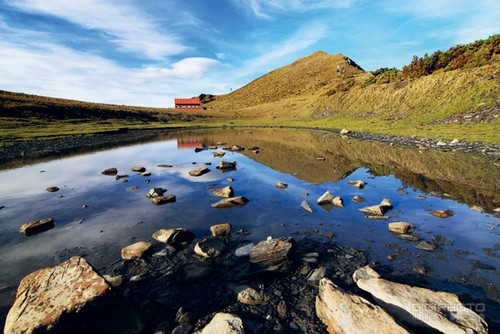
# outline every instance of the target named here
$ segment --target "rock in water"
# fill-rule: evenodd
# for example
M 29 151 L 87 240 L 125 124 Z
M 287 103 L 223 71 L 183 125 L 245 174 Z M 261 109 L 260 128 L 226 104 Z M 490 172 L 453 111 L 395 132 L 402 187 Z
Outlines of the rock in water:
M 142 241 L 138 242 L 123 248 L 121 252 L 122 259 L 126 260 L 130 260 L 138 258 L 142 258 L 151 248 L 152 244 L 148 242 L 147 242 Z
M 301 202 L 301 208 L 302 208 L 308 212 L 312 214 L 313 212 L 308 202 L 304 200 L 304 201 Z
M 355 195 L 352 200 L 354 203 L 358 203 L 365 202 L 365 199 L 362 197 L 358 195 Z
M 48 230 L 54 228 L 55 224 L 54 225 L 54 220 L 51 218 L 45 218 L 47 219 L 42 219 L 37 221 L 31 222 L 26 223 L 21 226 L 19 230 L 22 233 L 28 236 L 40 233 Z
M 445 333 L 471 333 L 484 334 L 488 333 L 488 328 L 486 322 L 477 314 L 463 305 L 455 294 L 444 292 L 438 292 L 423 288 L 415 287 L 382 279 L 378 273 L 368 266 L 356 270 L 353 277 L 359 288 L 370 293 L 377 303 L 403 323 L 428 330 L 435 330 Z
M 328 279 L 324 278 L 319 281 L 319 291 L 315 304 L 317 316 L 327 327 L 329 333 L 389 333 L 393 334 L 400 333 L 410 333 L 402 327 L 386 312 L 381 308 L 372 304 L 363 298 L 343 290 Z
M 167 190 L 168 189 L 160 188 L 151 188 L 147 195 L 145 195 L 149 198 L 153 198 L 156 197 L 163 196 L 163 195 Z
M 115 167 L 111 167 L 113 168 L 108 168 L 101 172 L 101 174 L 106 175 L 113 176 L 117 175 L 118 171 L 117 170 Z
M 276 187 L 279 189 L 285 189 L 289 186 L 287 184 L 280 182 L 276 184 Z
M 168 194 L 170 195 L 163 196 L 159 196 L 151 198 L 151 202 L 155 205 L 162 205 L 164 204 L 176 202 L 176 196 L 172 194 Z
M 317 199 L 317 204 L 321 205 L 323 204 L 327 204 L 331 203 L 334 197 L 329 191 L 326 191 L 324 194 Z
M 455 215 L 455 211 L 454 213 L 453 211 L 446 209 L 442 210 L 439 210 L 431 212 L 430 214 L 436 217 L 443 218 L 447 218 Z
M 66 315 L 74 315 L 88 304 L 102 297 L 110 290 L 110 286 L 83 258 L 76 256 L 52 268 L 42 269 L 30 274 L 23 278 L 17 291 L 16 299 L 7 316 L 5 325 L 4 333 L 24 333 L 45 332 L 56 327 L 61 316 Z
M 134 172 L 142 173 L 146 171 L 146 168 L 144 167 L 133 167 L 130 169 Z
M 412 233 L 414 229 L 412 225 L 412 224 L 405 222 L 393 222 L 388 224 L 388 228 L 391 232 L 399 234 L 405 234 Z
M 244 206 L 245 204 L 249 202 L 249 201 L 246 197 L 240 196 L 236 196 L 238 197 L 231 197 L 220 201 L 216 203 L 212 204 L 212 207 L 222 209 L 231 208 L 235 208 Z
M 269 236 L 268 240 L 259 243 L 251 249 L 250 256 L 250 262 L 258 265 L 269 271 L 285 272 L 290 269 L 291 256 L 294 248 L 295 242 L 292 238 L 286 238 L 274 239 Z
M 221 170 L 234 169 L 236 168 L 237 163 L 236 161 L 232 162 L 221 161 L 216 168 Z
M 195 237 L 194 233 L 188 231 L 184 228 L 175 228 L 173 229 L 161 229 L 153 233 L 152 238 L 159 242 L 164 243 L 171 245 L 175 247 L 184 245 L 185 244 L 189 244 Z
M 230 237 L 231 235 L 231 229 L 232 227 L 230 223 L 221 223 L 223 224 L 219 224 L 211 226 L 210 229 L 212 236 L 217 237 Z
M 242 320 L 237 316 L 232 314 L 226 313 L 217 313 L 208 325 L 207 325 L 200 331 L 195 332 L 195 334 L 243 334 L 245 333 Z
M 51 186 L 45 189 L 49 192 L 56 192 L 60 190 L 57 186 Z
M 340 132 L 341 135 L 345 135 L 350 133 L 351 131 L 347 129 L 343 128 Z
M 203 167 L 198 169 L 190 171 L 189 170 L 189 175 L 191 176 L 195 176 L 195 177 L 203 175 L 210 172 L 210 169 Z
M 211 193 L 217 196 L 227 198 L 234 196 L 234 191 L 232 187 L 231 186 L 227 186 L 223 188 L 211 189 Z
M 205 258 L 213 258 L 217 257 L 221 255 L 225 252 L 226 247 L 225 243 L 221 239 L 213 238 L 208 238 L 196 244 L 194 248 L 194 251 L 196 254 Z
M 215 157 L 223 157 L 225 154 L 225 152 L 219 151 L 218 152 L 214 152 L 213 155 Z
M 432 252 L 437 250 L 437 248 L 435 245 L 431 244 L 424 240 L 422 241 L 420 241 L 416 246 L 416 248 L 427 251 L 431 251 Z
M 347 183 L 356 187 L 359 189 L 363 189 L 366 183 L 365 182 L 361 180 L 356 180 L 358 181 L 348 181 Z
M 344 207 L 343 200 L 340 196 L 339 196 L 332 198 L 332 204 L 337 207 Z

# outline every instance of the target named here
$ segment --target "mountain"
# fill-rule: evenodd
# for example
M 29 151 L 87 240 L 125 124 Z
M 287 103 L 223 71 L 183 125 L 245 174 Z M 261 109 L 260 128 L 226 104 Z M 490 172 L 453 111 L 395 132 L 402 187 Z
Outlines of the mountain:
M 364 71 L 354 61 L 343 55 L 332 55 L 319 51 L 260 77 L 243 87 L 229 94 L 216 96 L 204 106 L 209 110 L 230 117 L 256 119 L 260 122 L 271 119 L 303 120 L 320 124 L 335 125 L 338 119 L 349 119 L 354 126 L 362 120 L 366 124 L 384 121 L 407 120 L 413 125 L 422 126 L 440 123 L 462 123 L 471 121 L 494 122 L 500 115 L 500 35 L 495 35 L 489 38 L 465 45 L 458 45 L 444 52 L 439 51 L 421 58 L 415 56 L 410 64 L 401 70 L 384 68 L 371 72 Z

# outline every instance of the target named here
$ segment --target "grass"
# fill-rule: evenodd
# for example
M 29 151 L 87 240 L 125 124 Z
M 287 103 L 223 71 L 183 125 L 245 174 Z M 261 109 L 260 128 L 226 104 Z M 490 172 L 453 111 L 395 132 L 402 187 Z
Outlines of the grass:
M 438 70 L 431 74 L 412 79 L 393 75 L 397 70 L 382 70 L 374 74 L 364 71 L 347 57 L 318 52 L 269 73 L 230 94 L 217 96 L 203 105 L 208 110 L 198 111 L 182 111 L 171 109 L 99 104 L 0 91 L 0 146 L 9 145 L 20 140 L 37 140 L 76 134 L 88 134 L 125 129 L 219 126 L 225 125 L 244 126 L 283 126 L 333 128 L 375 133 L 451 140 L 455 138 L 465 141 L 500 145 L 500 137 L 498 129 L 500 114 L 500 56 L 496 38 L 479 43 L 480 49 L 491 44 L 491 58 L 477 66 L 466 66 L 452 70 Z M 480 56 L 466 46 L 444 53 L 447 57 L 465 49 L 469 58 L 473 60 Z M 464 122 L 465 117 L 479 114 L 486 117 L 482 119 Z M 388 78 L 372 80 L 377 73 Z

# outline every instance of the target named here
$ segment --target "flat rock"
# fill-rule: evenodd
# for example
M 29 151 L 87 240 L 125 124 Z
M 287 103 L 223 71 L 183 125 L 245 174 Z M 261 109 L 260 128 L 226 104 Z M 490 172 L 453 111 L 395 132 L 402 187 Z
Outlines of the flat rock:
M 370 206 L 364 207 L 360 209 L 359 210 L 369 216 L 383 216 L 388 210 L 378 205 L 373 205 L 375 206 Z
M 308 282 L 315 283 L 319 282 L 326 274 L 326 268 L 324 267 L 321 267 L 317 268 L 312 271 L 307 279 Z
M 115 178 L 116 180 L 125 179 L 129 177 L 129 175 L 127 174 L 123 174 L 119 175 L 116 175 Z M 122 182 L 126 182 L 128 180 L 122 180 Z
M 213 156 L 216 157 L 223 157 L 225 154 L 225 152 L 219 151 L 215 152 L 213 152 Z
M 144 177 L 151 176 L 151 172 L 142 172 L 140 175 Z
M 226 237 L 231 236 L 231 229 L 232 227 L 230 223 L 223 223 L 221 224 L 212 225 L 210 228 L 210 229 L 212 236 L 217 237 Z
M 301 203 L 301 208 L 302 208 L 306 211 L 312 214 L 313 212 L 313 211 L 308 202 L 304 200 Z
M 439 292 L 428 289 L 418 287 L 414 287 L 404 284 L 392 282 L 381 278 L 380 275 L 368 266 L 357 270 L 353 275 L 354 280 L 357 284 L 359 288 L 371 294 L 377 303 L 403 323 L 427 330 L 435 330 L 445 333 L 477 333 L 484 334 L 488 333 L 488 328 L 486 322 L 477 314 L 463 305 L 455 294 L 444 292 Z
M 207 325 L 200 331 L 195 332 L 194 334 L 243 334 L 245 333 L 242 320 L 237 316 L 232 314 L 226 313 L 217 313 L 208 325 Z
M 152 244 L 148 242 L 141 241 L 136 243 L 135 243 L 125 247 L 121 249 L 121 256 L 123 260 L 130 260 L 134 259 L 141 258 L 147 254 L 151 248 Z
M 342 289 L 326 278 L 322 278 L 319 282 L 319 292 L 315 302 L 316 313 L 318 317 L 327 327 L 328 333 L 334 334 L 341 333 L 389 333 L 393 334 L 400 333 L 409 333 L 406 329 L 399 325 L 388 313 L 378 306 L 374 305 L 362 297 L 353 294 Z
M 249 287 L 237 293 L 237 300 L 241 303 L 247 305 L 260 305 L 264 303 L 265 299 L 262 293 L 255 290 L 255 289 Z
M 285 272 L 290 269 L 290 263 L 292 254 L 294 249 L 295 241 L 290 238 L 286 238 L 274 239 L 270 237 L 268 239 L 259 243 L 251 249 L 250 256 L 250 262 L 258 265 L 269 271 Z
M 232 208 L 236 208 L 241 207 L 248 203 L 249 201 L 246 197 L 242 196 L 238 196 L 236 197 L 232 197 L 225 199 L 222 200 L 216 203 L 212 204 L 212 207 L 221 209 Z
M 195 237 L 194 233 L 189 231 L 184 228 L 174 228 L 172 229 L 161 229 L 154 232 L 152 236 L 154 240 L 163 243 L 171 245 L 176 247 L 191 243 Z
M 55 227 L 54 220 L 51 218 L 46 218 L 44 219 L 38 220 L 33 222 L 29 222 L 22 225 L 19 230 L 22 233 L 28 236 L 44 232 L 51 229 Z
M 405 234 L 412 233 L 414 229 L 412 224 L 411 224 L 407 222 L 393 222 L 388 224 L 388 228 L 391 232 L 399 234 Z
M 451 211 L 453 210 L 444 209 L 443 210 L 439 210 L 431 212 L 429 213 L 432 215 L 436 217 L 443 218 L 447 218 L 455 215 L 455 212 Z
M 431 251 L 432 252 L 437 250 L 436 246 L 427 242 L 428 241 L 422 240 L 416 246 L 416 248 L 427 251 Z
M 205 174 L 210 172 L 210 169 L 203 167 L 195 170 L 189 171 L 189 175 L 197 177 Z
M 358 195 L 355 195 L 352 200 L 354 203 L 358 203 L 365 202 L 365 199 L 362 197 Z
M 356 187 L 359 189 L 363 189 L 366 183 L 362 180 L 359 180 L 355 181 L 348 181 L 347 183 Z
M 165 196 L 159 196 L 151 198 L 151 202 L 155 205 L 161 205 L 169 203 L 172 203 L 176 201 L 176 196 L 172 194 L 169 194 Z
M 226 198 L 233 197 L 234 195 L 234 191 L 232 187 L 230 186 L 225 186 L 227 187 L 212 189 L 210 191 L 211 193 L 217 196 Z
M 398 235 L 398 239 L 399 238 L 406 241 L 417 242 L 421 240 L 420 238 L 412 235 L 406 234 L 402 234 Z
M 225 161 L 221 161 L 216 167 L 217 169 L 224 170 L 228 170 L 228 169 L 232 170 L 236 168 L 237 163 L 236 161 L 230 162 Z
M 142 173 L 146 171 L 146 168 L 144 167 L 133 167 L 132 166 L 131 171 L 135 172 Z
M 215 258 L 221 255 L 225 252 L 226 248 L 225 242 L 220 239 L 216 238 L 208 238 L 196 244 L 194 248 L 194 252 L 198 255 L 205 258 Z
M 171 168 L 174 166 L 170 164 L 160 164 L 158 165 L 157 166 L 157 167 L 166 168 Z
M 327 204 L 331 203 L 334 198 L 334 196 L 328 191 L 327 191 L 317 199 L 317 204 L 321 205 L 323 204 Z
M 22 279 L 17 291 L 16 299 L 7 316 L 4 330 L 5 334 L 18 333 L 26 333 L 45 332 L 56 328 L 61 316 L 70 316 L 76 314 L 88 304 L 101 298 L 110 291 L 110 286 L 103 277 L 98 274 L 83 258 L 75 256 L 55 267 L 39 270 L 28 275 Z
M 46 187 L 46 191 L 51 192 L 56 192 L 60 190 L 57 186 L 51 186 L 47 188 Z
M 116 168 L 114 167 L 110 167 L 112 168 L 108 168 L 101 172 L 101 174 L 106 175 L 113 176 L 117 175 L 118 172 Z
M 279 189 L 286 189 L 288 186 L 289 185 L 281 182 L 280 182 L 276 184 L 276 187 Z
M 167 190 L 168 189 L 160 188 L 151 188 L 147 195 L 145 195 L 149 198 L 153 198 L 156 197 L 163 196 L 163 195 Z

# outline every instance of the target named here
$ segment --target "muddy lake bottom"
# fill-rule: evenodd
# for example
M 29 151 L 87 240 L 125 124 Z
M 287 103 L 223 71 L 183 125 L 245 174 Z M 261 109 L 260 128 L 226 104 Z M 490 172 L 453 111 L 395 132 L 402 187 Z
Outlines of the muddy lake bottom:
M 341 138 L 333 133 L 284 129 L 220 129 L 177 132 L 159 136 L 155 140 L 109 149 L 104 146 L 96 151 L 68 157 L 59 157 L 16 167 L 0 167 L 0 250 L 0 315 L 3 321 L 14 300 L 17 286 L 23 277 L 36 270 L 56 265 L 75 255 L 84 256 L 101 274 L 122 275 L 127 283 L 115 290 L 116 300 L 110 302 L 105 313 L 119 305 L 132 314 L 125 326 L 130 330 L 153 331 L 162 318 L 171 324 L 180 305 L 203 325 L 211 313 L 223 310 L 240 314 L 250 332 L 276 332 L 292 330 L 322 332 L 314 311 L 314 298 L 318 288 L 306 283 L 307 269 L 325 266 L 329 278 L 350 290 L 355 289 L 350 276 L 354 270 L 369 263 L 386 278 L 405 283 L 456 293 L 465 304 L 486 317 L 491 329 L 497 328 L 500 317 L 500 279 L 497 269 L 500 265 L 499 220 L 494 211 L 499 205 L 495 180 L 499 179 L 498 158 L 457 152 L 420 151 L 416 148 L 405 148 Z M 269 237 L 294 237 L 297 242 L 297 250 L 291 270 L 287 275 L 270 275 L 254 271 L 245 260 L 234 256 L 235 249 L 251 242 L 257 243 Z M 121 248 L 138 241 L 151 241 L 155 230 L 184 227 L 196 235 L 195 242 L 162 257 L 151 257 L 141 261 L 123 262 L 120 257 Z M 233 235 L 227 254 L 214 260 L 202 260 L 192 253 L 194 243 L 210 235 L 209 226 L 226 222 L 232 223 Z M 232 284 L 246 284 L 262 289 L 271 298 L 266 306 L 252 307 L 239 305 L 230 292 Z M 432 252 L 416 248 L 417 242 L 402 239 L 388 231 L 388 222 L 409 221 L 415 228 L 412 236 L 434 245 L 437 249 Z M 231 185 L 236 196 L 245 196 L 250 201 L 241 208 L 215 209 L 211 205 L 221 200 L 209 191 Z M 21 224 L 49 217 L 56 221 L 53 229 L 28 237 L 18 232 Z M 358 209 L 380 203 L 386 197 L 393 205 L 382 220 L 368 218 Z M 176 202 L 158 206 L 153 205 L 146 195 L 150 188 L 164 187 L 168 194 L 175 194 Z M 315 201 L 327 191 L 343 199 L 343 207 L 319 206 Z M 224 172 L 215 168 L 221 161 L 236 162 L 236 169 Z M 274 311 L 282 299 L 290 308 L 287 316 L 281 317 Z M 118 180 L 100 172 L 115 166 L 119 175 L 129 175 Z M 302 255 L 318 252 L 318 261 L 312 264 L 303 263 Z M 447 209 L 455 213 L 449 218 L 434 217 L 430 212 Z M 190 176 L 188 172 L 203 167 L 211 171 L 199 177 Z M 130 169 L 142 165 L 151 175 L 143 176 Z M 222 150 L 224 145 L 239 145 L 245 149 L 241 151 Z M 347 182 L 362 180 L 367 184 L 360 190 Z M 300 207 L 304 200 L 311 206 L 312 214 Z M 161 252 L 165 245 L 156 243 L 154 252 Z M 357 204 L 351 200 L 357 195 L 365 201 Z M 277 189 L 277 182 L 288 184 L 286 189 Z M 213 152 L 225 152 L 224 157 L 215 157 Z M 50 186 L 57 186 L 60 191 L 48 192 Z

